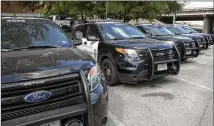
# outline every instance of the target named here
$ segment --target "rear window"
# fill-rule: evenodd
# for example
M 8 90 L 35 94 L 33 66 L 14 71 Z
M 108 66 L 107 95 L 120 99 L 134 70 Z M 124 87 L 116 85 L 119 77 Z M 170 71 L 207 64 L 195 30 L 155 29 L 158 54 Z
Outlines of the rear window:
M 39 20 L 30 22 L 29 20 L 25 22 L 24 20 L 21 22 L 16 22 L 14 19 L 11 23 L 11 20 L 8 20 L 1 23 L 1 43 L 2 49 L 9 49 L 26 47 L 31 46 L 55 46 L 66 47 L 70 47 L 72 46 L 71 42 L 69 38 L 56 24 L 49 21 L 42 21 L 40 22 Z

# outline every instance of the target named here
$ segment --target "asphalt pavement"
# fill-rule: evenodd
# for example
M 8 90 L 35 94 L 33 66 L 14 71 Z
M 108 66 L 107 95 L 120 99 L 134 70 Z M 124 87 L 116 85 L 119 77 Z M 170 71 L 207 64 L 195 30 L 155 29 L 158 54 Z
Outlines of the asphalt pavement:
M 213 126 L 213 46 L 210 46 L 209 49 L 200 52 L 200 54 L 197 58 L 189 59 L 181 63 L 181 69 L 179 75 L 175 76 L 169 76 L 159 79 L 154 80 L 151 82 L 143 82 L 137 85 L 123 84 L 111 87 L 108 87 L 109 95 L 109 116 L 107 126 Z

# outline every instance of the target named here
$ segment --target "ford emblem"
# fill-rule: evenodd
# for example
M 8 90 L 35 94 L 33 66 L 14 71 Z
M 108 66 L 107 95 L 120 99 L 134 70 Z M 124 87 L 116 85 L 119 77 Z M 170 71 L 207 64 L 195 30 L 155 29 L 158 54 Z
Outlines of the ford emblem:
M 166 54 L 164 53 L 157 53 L 156 56 L 161 57 L 159 56 L 164 56 Z
M 48 91 L 36 91 L 31 93 L 30 93 L 24 97 L 25 101 L 31 103 L 37 102 L 41 102 L 46 100 L 51 97 L 52 93 Z

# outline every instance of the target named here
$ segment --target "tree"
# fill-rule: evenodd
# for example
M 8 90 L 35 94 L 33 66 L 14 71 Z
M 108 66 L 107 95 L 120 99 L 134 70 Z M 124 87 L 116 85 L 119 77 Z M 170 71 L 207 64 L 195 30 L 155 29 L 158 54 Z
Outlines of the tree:
M 136 19 L 143 18 L 151 20 L 155 18 L 157 18 L 165 14 L 178 12 L 182 9 L 182 5 L 179 3 L 175 1 L 109 1 L 108 4 L 108 12 L 107 16 L 110 18 L 115 19 L 121 19 L 125 22 L 129 22 L 132 19 Z M 89 18 L 93 18 L 94 16 L 95 15 L 101 19 L 105 19 L 106 11 L 106 1 L 95 1 L 97 2 L 89 1 L 46 1 L 42 2 L 36 1 L 19 1 L 19 5 L 23 7 L 27 7 L 33 11 L 38 8 L 42 8 L 42 12 L 47 16 L 51 15 L 56 14 L 63 16 L 70 16 L 78 18 L 79 17 L 83 19 Z

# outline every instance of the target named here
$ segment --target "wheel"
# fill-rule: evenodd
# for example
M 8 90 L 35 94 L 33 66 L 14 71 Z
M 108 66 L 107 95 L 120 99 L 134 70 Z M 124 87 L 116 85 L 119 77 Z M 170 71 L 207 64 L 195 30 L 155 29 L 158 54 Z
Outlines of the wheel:
M 181 61 L 185 61 L 189 58 L 184 58 L 186 59 L 181 59 Z
M 209 44 L 207 43 L 205 47 L 205 49 L 208 49 L 209 48 Z
M 109 86 L 111 86 L 119 84 L 120 82 L 116 73 L 117 73 L 115 66 L 109 59 L 104 59 L 101 64 L 101 68 L 104 74 L 105 78 L 106 81 Z

